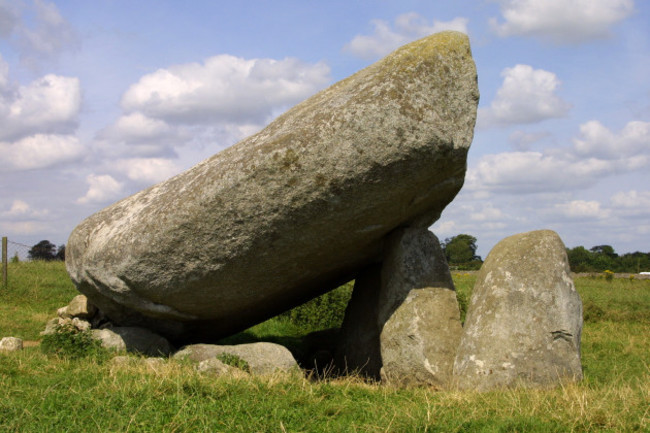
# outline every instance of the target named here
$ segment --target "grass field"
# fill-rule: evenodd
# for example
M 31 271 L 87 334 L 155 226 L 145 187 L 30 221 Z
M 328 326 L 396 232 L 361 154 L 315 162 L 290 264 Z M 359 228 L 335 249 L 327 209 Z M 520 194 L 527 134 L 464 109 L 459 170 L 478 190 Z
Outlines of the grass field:
M 216 378 L 196 373 L 191 365 L 170 361 L 154 367 L 138 362 L 118 366 L 105 354 L 74 360 L 44 355 L 37 347 L 29 347 L 21 352 L 0 353 L 0 432 L 85 432 L 90 431 L 141 432 L 145 431 L 182 432 L 209 431 L 216 432 L 523 432 L 650 431 L 650 280 L 578 278 L 575 282 L 583 300 L 585 317 L 582 339 L 582 353 L 585 379 L 581 382 L 547 390 L 504 390 L 485 393 L 431 390 L 424 388 L 400 389 L 366 383 L 357 378 L 318 381 L 300 377 L 279 377 L 246 379 Z M 0 290 L 0 336 L 14 336 L 36 341 L 47 319 L 76 294 L 62 263 L 27 263 L 9 264 L 9 290 Z M 298 338 L 298 330 L 281 320 L 271 320 L 247 332 L 261 339 Z M 475 280 L 474 275 L 458 274 L 454 276 L 461 301 L 468 298 Z

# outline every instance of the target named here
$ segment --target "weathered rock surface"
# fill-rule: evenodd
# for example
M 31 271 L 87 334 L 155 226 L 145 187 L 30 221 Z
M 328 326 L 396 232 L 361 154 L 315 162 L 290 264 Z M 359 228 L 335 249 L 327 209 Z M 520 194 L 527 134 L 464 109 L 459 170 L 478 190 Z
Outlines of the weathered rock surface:
M 342 346 L 337 358 L 346 358 L 347 369 L 358 369 L 385 382 L 400 384 L 424 384 L 442 387 L 449 385 L 455 355 L 462 331 L 459 308 L 454 287 L 444 254 L 435 235 L 425 228 L 411 228 L 397 230 L 388 240 L 382 265 L 371 270 L 375 275 L 365 274 L 358 293 L 356 287 L 344 321 Z
M 65 313 L 71 317 L 75 318 L 84 319 L 88 319 L 92 318 L 96 314 L 97 310 L 93 304 L 89 303 L 87 297 L 83 295 L 79 295 L 74 297 L 65 309 Z
M 113 350 L 138 353 L 149 356 L 167 356 L 172 353 L 173 348 L 167 340 L 163 337 L 154 333 L 147 329 L 135 327 L 114 327 L 110 329 L 97 329 L 91 330 L 93 337 L 101 342 L 102 347 Z
M 9 352 L 14 351 L 19 351 L 23 349 L 23 341 L 21 338 L 13 337 L 3 337 L 0 341 L 0 351 L 5 351 Z
M 256 375 L 265 375 L 277 373 L 290 373 L 295 371 L 299 371 L 299 367 L 293 356 L 289 350 L 283 346 L 274 343 L 264 342 L 244 344 L 230 345 L 196 344 L 185 347 L 174 355 L 174 359 L 187 359 L 191 361 L 199 363 L 216 357 L 222 354 L 229 354 L 237 356 L 247 362 L 250 368 L 250 373 Z
M 580 355 L 580 340 L 582 324 L 582 303 L 571 278 L 565 247 L 558 235 L 551 230 L 541 230 L 511 236 L 498 243 L 489 254 L 478 275 L 466 317 L 466 322 L 454 365 L 454 375 L 460 388 L 486 390 L 498 387 L 521 386 L 552 386 L 563 380 L 577 380 L 582 378 Z
M 134 326 L 145 326 L 176 340 L 215 338 L 228 335 L 264 320 L 350 280 L 361 269 L 379 259 L 384 237 L 399 226 L 429 227 L 458 192 L 464 181 L 467 151 L 472 140 L 478 100 L 477 75 L 466 34 L 443 32 L 406 45 L 382 60 L 319 93 L 286 112 L 260 132 L 219 153 L 179 175 L 114 204 L 83 221 L 71 234 L 66 249 L 66 267 L 78 289 L 116 324 Z
M 210 358 L 200 362 L 195 368 L 198 372 L 211 374 L 217 376 L 245 377 L 249 377 L 249 374 L 243 370 L 233 366 L 228 365 L 216 358 Z

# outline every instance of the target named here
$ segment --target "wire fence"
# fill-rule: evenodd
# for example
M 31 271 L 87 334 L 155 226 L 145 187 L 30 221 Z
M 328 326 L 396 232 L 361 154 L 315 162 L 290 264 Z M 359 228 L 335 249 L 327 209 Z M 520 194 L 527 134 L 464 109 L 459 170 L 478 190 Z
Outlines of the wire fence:
M 2 238 L 1 261 L 1 274 L 0 286 L 4 289 L 6 289 L 8 284 L 8 262 L 20 262 L 30 260 L 30 255 L 29 253 L 32 247 L 21 243 L 8 240 L 8 238 L 3 236 Z
M 29 260 L 29 251 L 32 247 L 27 245 L 16 242 L 7 239 L 7 257 L 9 261 L 24 261 Z

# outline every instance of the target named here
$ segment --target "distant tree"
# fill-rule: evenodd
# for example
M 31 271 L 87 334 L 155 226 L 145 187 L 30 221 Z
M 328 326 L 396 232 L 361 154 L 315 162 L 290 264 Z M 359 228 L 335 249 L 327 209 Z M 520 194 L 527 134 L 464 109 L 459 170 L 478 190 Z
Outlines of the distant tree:
M 28 253 L 29 258 L 33 260 L 52 260 L 56 259 L 56 246 L 47 240 L 42 240 L 31 248 Z
M 599 245 L 591 248 L 590 251 L 596 254 L 602 254 L 612 258 L 614 258 L 618 257 L 618 254 L 616 254 L 613 247 L 609 245 Z
M 449 264 L 455 266 L 473 264 L 470 268 L 480 267 L 481 257 L 476 255 L 477 245 L 477 239 L 473 236 L 466 234 L 460 234 L 451 238 L 447 238 L 442 244 L 443 250 Z
M 57 250 L 56 255 L 56 259 L 58 260 L 65 261 L 65 245 L 60 245 Z
M 584 246 L 579 246 L 571 249 L 567 249 L 567 254 L 570 266 L 570 269 L 574 272 L 588 272 L 592 271 L 592 259 L 593 253 L 587 250 Z

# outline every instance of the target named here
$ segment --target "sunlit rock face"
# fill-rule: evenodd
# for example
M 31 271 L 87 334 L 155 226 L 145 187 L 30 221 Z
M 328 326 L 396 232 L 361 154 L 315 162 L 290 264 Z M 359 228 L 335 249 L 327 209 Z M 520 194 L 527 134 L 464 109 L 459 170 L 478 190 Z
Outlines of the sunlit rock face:
M 114 322 L 126 326 L 146 326 L 174 340 L 204 340 L 232 334 L 337 286 L 380 258 L 385 237 L 400 226 L 429 227 L 461 188 L 464 179 L 467 153 L 472 139 L 478 101 L 477 75 L 466 34 L 445 31 L 404 46 L 382 60 L 319 93 L 286 112 L 260 132 L 219 153 L 183 173 L 114 204 L 83 221 L 71 234 L 66 251 L 67 269 L 77 287 Z
M 571 277 L 565 246 L 556 232 L 548 230 L 539 230 L 511 236 L 498 243 L 489 254 L 479 273 L 469 305 L 465 324 L 456 357 L 453 372 L 458 386 L 463 389 L 488 390 L 501 387 L 549 387 L 565 381 L 582 379 L 580 348 L 582 324 L 582 303 Z

